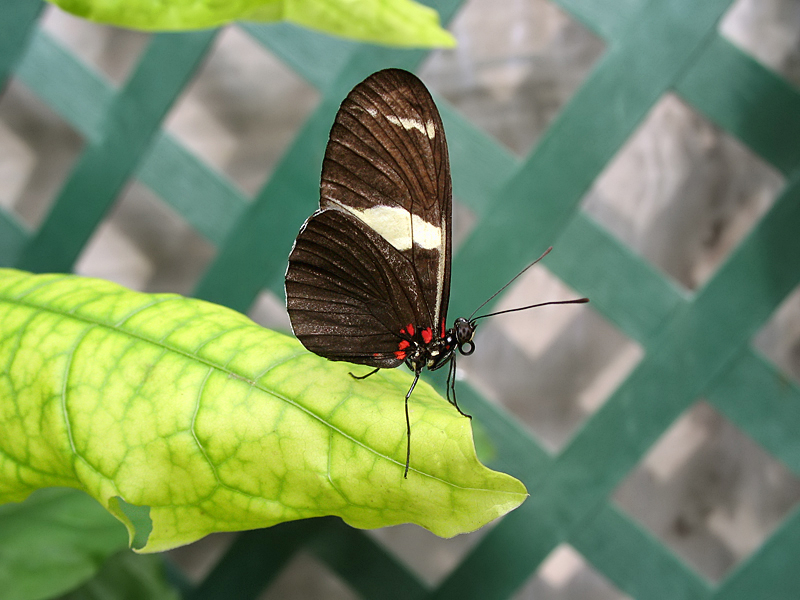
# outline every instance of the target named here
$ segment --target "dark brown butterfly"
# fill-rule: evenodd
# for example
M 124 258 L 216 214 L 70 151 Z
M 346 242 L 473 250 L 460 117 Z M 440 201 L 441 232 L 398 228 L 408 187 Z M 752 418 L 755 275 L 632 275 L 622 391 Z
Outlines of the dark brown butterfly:
M 405 399 L 407 450 L 404 478 L 408 473 L 410 457 L 410 425 L 407 403 L 423 369 L 436 370 L 449 363 L 447 398 L 459 411 L 454 392 L 456 351 L 469 356 L 474 350 L 473 338 L 478 318 L 458 318 L 449 330 L 446 321 L 449 297 L 452 238 L 452 193 L 447 144 L 441 118 L 429 92 L 419 78 L 401 69 L 388 69 L 375 73 L 356 86 L 342 103 L 333 124 L 322 167 L 320 208 L 303 224 L 290 255 L 286 278 L 287 307 L 294 333 L 307 349 L 331 360 L 345 361 L 376 367 L 365 378 L 381 368 L 393 368 L 405 363 L 416 375 Z

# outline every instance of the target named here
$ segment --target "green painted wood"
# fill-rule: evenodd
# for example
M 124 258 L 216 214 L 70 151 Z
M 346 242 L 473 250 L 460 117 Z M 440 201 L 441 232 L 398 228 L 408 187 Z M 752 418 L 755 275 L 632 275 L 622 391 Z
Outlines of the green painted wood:
M 21 61 L 16 73 L 20 80 L 44 102 L 86 138 L 92 142 L 98 142 L 102 134 L 102 126 L 113 100 L 114 90 L 110 83 L 94 70 L 77 59 L 44 31 L 38 30 L 32 37 L 28 50 Z
M 341 74 L 349 71 L 348 63 L 357 54 L 373 53 L 383 54 L 391 64 L 390 56 L 401 63 L 411 64 L 420 61 L 421 53 L 415 50 L 389 49 L 383 47 L 356 43 L 352 41 L 334 37 L 301 28 L 289 23 L 274 23 L 263 25 L 244 23 L 239 26 L 286 63 L 308 82 L 323 92 L 333 85 Z M 441 22 L 447 24 L 464 0 L 420 0 L 420 3 L 435 8 L 439 13 Z
M 4 89 L 8 78 L 27 47 L 30 35 L 34 32 L 36 20 L 45 4 L 38 0 L 4 0 L 0 22 L 0 90 Z
M 0 267 L 11 267 L 15 263 L 17 258 L 29 236 L 29 233 L 19 220 L 12 214 L 8 213 L 3 209 L 0 209 Z
M 261 593 L 278 575 L 305 543 L 317 533 L 321 525 L 318 518 L 284 523 L 271 528 L 240 533 L 227 552 L 200 584 L 188 595 L 187 600 L 212 600 L 222 598 L 230 598 L 234 590 L 237 600 L 249 600 L 257 598 Z
M 708 400 L 735 425 L 746 433 L 792 471 L 796 476 L 800 476 L 800 387 L 772 364 L 748 346 L 711 385 L 705 395 Z
M 564 281 L 591 298 L 591 308 L 602 314 L 619 329 L 635 341 L 646 344 L 676 310 L 687 301 L 686 294 L 654 267 L 643 260 L 584 213 L 578 211 L 554 243 L 554 249 L 547 258 L 546 267 Z
M 289 149 L 278 164 L 267 184 L 240 216 L 226 238 L 215 259 L 194 291 L 192 295 L 246 312 L 260 290 L 281 272 L 295 236 L 306 217 L 314 211 L 318 204 L 319 170 L 325 141 L 336 107 L 331 99 L 323 102 L 306 122 Z
M 322 100 L 296 137 L 293 143 L 276 167 L 274 174 L 237 222 L 215 260 L 193 293 L 198 297 L 246 312 L 261 289 L 280 278 L 285 271 L 285 262 L 295 237 L 306 217 L 319 207 L 319 172 L 330 126 L 340 103 L 347 91 L 347 83 L 339 83 Z M 382 68 L 379 62 L 371 70 Z
M 690 0 L 675 0 L 671 2 L 648 2 L 642 11 L 631 18 L 631 24 L 614 46 L 609 48 L 598 65 L 551 125 L 519 172 L 495 198 L 498 210 L 491 210 L 454 259 L 452 273 L 454 281 L 468 281 L 469 272 L 486 273 L 484 278 L 450 296 L 452 314 L 469 314 L 471 306 L 477 306 L 524 266 L 542 253 L 565 225 L 593 181 L 662 94 L 667 91 L 697 51 L 705 44 L 731 0 L 714 0 L 698 4 Z M 499 240 L 503 240 L 503 255 L 495 252 Z
M 162 131 L 154 140 L 149 153 L 145 156 L 136 173 L 136 177 L 184 218 L 199 233 L 215 244 L 221 244 L 247 206 L 247 199 L 223 176 L 202 163 L 197 157 L 185 149 L 168 134 Z
M 524 425 L 493 404 L 485 401 L 475 389 L 466 382 L 459 382 L 458 392 L 458 402 L 473 419 L 475 425 L 489 432 L 492 445 L 490 458 L 488 462 L 493 468 L 507 472 L 522 480 L 532 480 L 552 465 L 553 459 L 541 445 L 534 439 Z M 440 383 L 439 390 L 444 393 L 444 386 Z
M 589 522 L 583 523 L 569 540 L 570 544 L 591 562 L 592 566 L 607 577 L 622 591 L 632 598 L 639 600 L 701 600 L 710 598 L 713 591 L 712 585 L 696 573 L 672 553 L 662 542 L 633 521 L 612 504 L 604 506 Z
M 374 71 L 391 66 L 412 69 L 425 57 L 421 51 L 370 47 L 360 45 L 351 55 L 328 89 L 322 90 L 323 98 L 314 113 L 310 116 L 277 166 L 275 172 L 230 233 L 224 245 L 194 291 L 195 296 L 246 312 L 263 287 L 280 290 L 288 256 L 295 237 L 306 217 L 319 206 L 319 174 L 330 127 L 340 103 L 352 87 Z M 443 22 L 447 22 L 460 4 L 460 0 L 446 0 L 436 4 Z
M 322 560 L 352 588 L 360 597 L 387 600 L 412 600 L 425 597 L 428 592 L 427 587 L 389 552 L 369 536 L 346 525 L 340 519 L 325 519 L 325 524 L 315 536 L 307 548 Z
M 743 346 L 800 279 L 800 236 L 796 236 L 796 223 L 800 222 L 800 181 L 795 181 L 691 303 L 682 307 L 646 349 L 647 354 L 637 368 L 554 461 L 551 469 L 536 481 L 524 481 L 536 494 L 493 529 L 437 590 L 436 597 L 456 598 L 470 591 L 486 598 L 502 598 L 513 592 L 557 544 L 565 540 L 584 515 L 598 507 L 661 434 L 690 405 Z M 502 587 L 486 582 L 498 568 L 504 572 Z
M 455 110 L 443 99 L 435 97 L 444 125 L 449 147 L 453 186 L 453 194 L 456 201 L 462 203 L 478 216 L 482 216 L 490 206 L 492 198 L 496 195 L 500 184 L 508 179 L 519 166 L 519 160 L 507 150 L 498 144 L 486 134 L 477 129 Z
M 638 12 L 647 0 L 553 0 L 587 28 L 604 38 L 613 40 L 620 33 L 630 17 Z
M 677 84 L 676 91 L 712 121 L 745 143 L 757 154 L 789 177 L 800 169 L 800 90 L 775 74 L 720 36 L 715 36 Z
M 182 34 L 162 34 L 154 36 L 136 69 L 126 85 L 115 97 L 106 117 L 102 139 L 90 145 L 83 153 L 46 220 L 23 250 L 16 266 L 22 269 L 37 272 L 68 272 L 97 225 L 113 203 L 122 187 L 148 147 L 169 107 L 194 71 L 213 39 L 215 31 Z
M 721 584 L 719 589 L 713 597 L 717 600 L 751 600 L 757 598 L 763 598 L 771 600 L 796 600 L 800 595 L 800 577 L 797 566 L 798 547 L 800 549 L 800 510 L 795 510 L 784 523 L 782 527 Z
M 0 24 L 0 95 L 6 87 L 11 76 L 18 76 L 15 71 L 27 51 L 31 37 L 35 34 L 37 18 L 45 5 L 37 0 L 9 0 L 2 5 Z M 24 245 L 27 241 L 29 233 L 18 219 L 3 208 L 0 208 L 0 267 L 10 267 L 15 263 Z
M 262 25 L 242 23 L 240 27 L 294 70 L 309 83 L 321 91 L 330 87 L 341 72 L 352 54 L 358 50 L 359 44 L 350 41 L 336 38 L 301 28 L 289 23 L 278 23 Z

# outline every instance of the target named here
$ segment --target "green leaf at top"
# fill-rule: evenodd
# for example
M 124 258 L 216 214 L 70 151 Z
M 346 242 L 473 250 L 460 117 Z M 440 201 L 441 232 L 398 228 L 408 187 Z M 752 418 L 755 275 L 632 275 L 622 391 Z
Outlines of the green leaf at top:
M 330 34 L 356 40 L 403 47 L 454 47 L 455 41 L 451 34 L 440 27 L 437 11 L 411 0 L 230 0 L 226 2 L 210 2 L 206 0 L 49 0 L 72 14 L 97 22 L 135 29 L 154 31 L 170 31 L 199 29 L 219 26 L 237 20 L 264 22 L 286 21 Z
M 424 383 L 418 384 L 409 404 L 412 427 L 412 457 L 408 479 L 403 478 L 406 444 L 403 398 L 411 380 L 408 371 L 384 370 L 362 382 L 348 376 L 354 365 L 331 362 L 305 351 L 295 339 L 262 328 L 240 314 L 220 306 L 175 295 L 136 293 L 106 281 L 63 275 L 36 275 L 0 268 L 0 502 L 19 501 L 40 487 L 63 486 L 84 489 L 127 526 L 132 540 L 136 529 L 126 505 L 148 508 L 152 529 L 143 551 L 159 551 L 194 541 L 212 532 L 260 528 L 295 519 L 335 514 L 354 527 L 373 528 L 412 521 L 443 537 L 471 531 L 517 507 L 526 497 L 525 487 L 513 477 L 486 469 L 476 458 L 469 421 Z

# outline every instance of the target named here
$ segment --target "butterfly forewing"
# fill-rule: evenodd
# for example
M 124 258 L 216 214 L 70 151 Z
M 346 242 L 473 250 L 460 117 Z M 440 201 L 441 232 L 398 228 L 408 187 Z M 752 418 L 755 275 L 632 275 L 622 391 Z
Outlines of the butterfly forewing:
M 320 210 L 307 220 L 297 239 L 289 261 L 286 281 L 287 305 L 295 333 L 308 349 L 327 358 L 384 367 L 396 366 L 402 362 L 402 353 L 397 352 L 401 329 L 412 323 L 417 328 L 429 327 L 438 335 L 443 335 L 449 291 L 451 240 L 451 188 L 447 148 L 441 121 L 433 100 L 422 83 L 408 72 L 391 69 L 376 73 L 354 88 L 342 104 L 332 129 L 322 169 Z
M 376 230 L 410 260 L 417 272 L 425 303 L 431 315 L 430 324 L 438 323 L 445 315 L 449 282 L 449 256 L 451 193 L 448 155 L 444 132 L 438 111 L 428 91 L 416 77 L 404 71 L 391 69 L 377 73 L 358 85 L 343 102 L 334 124 L 323 164 L 321 191 L 321 208 L 342 205 Z

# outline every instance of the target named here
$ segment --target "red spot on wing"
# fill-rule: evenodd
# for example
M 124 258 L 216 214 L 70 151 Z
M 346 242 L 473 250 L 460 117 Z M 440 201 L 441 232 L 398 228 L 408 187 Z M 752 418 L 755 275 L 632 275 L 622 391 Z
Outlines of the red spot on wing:
M 398 346 L 400 350 L 403 350 L 409 347 L 410 346 L 410 342 L 406 340 L 403 340 L 399 342 Z
M 441 323 L 441 332 L 440 337 L 444 338 L 446 333 L 446 328 L 444 320 Z
M 406 357 L 407 352 L 400 350 L 394 352 L 395 357 L 399 360 L 404 360 Z
M 406 326 L 407 334 L 413 337 L 415 333 L 415 329 L 413 325 L 414 324 L 409 324 Z
M 425 344 L 429 344 L 432 340 L 433 336 L 431 328 L 425 328 L 421 330 L 421 335 Z

